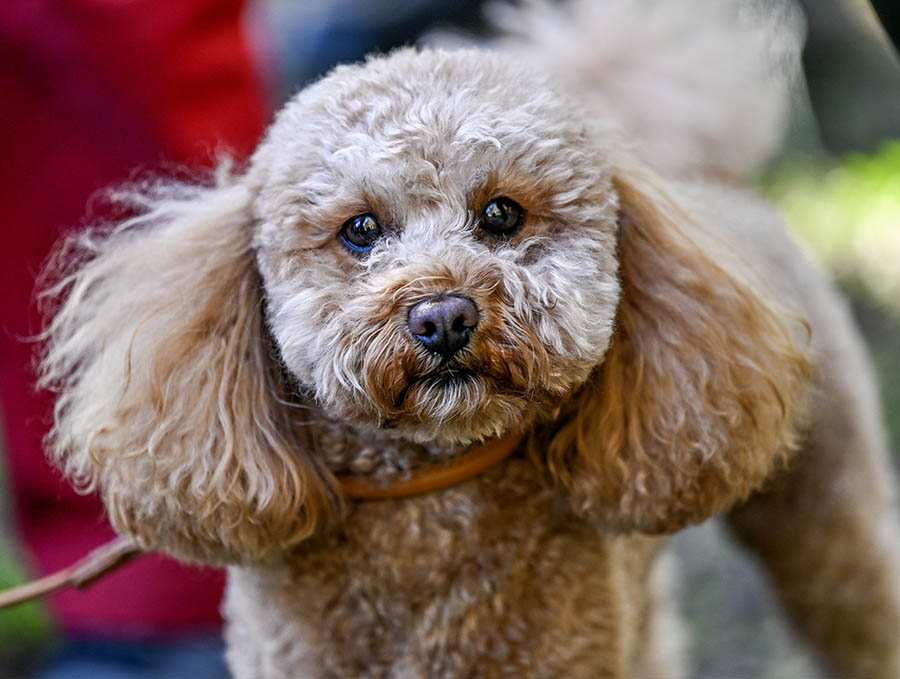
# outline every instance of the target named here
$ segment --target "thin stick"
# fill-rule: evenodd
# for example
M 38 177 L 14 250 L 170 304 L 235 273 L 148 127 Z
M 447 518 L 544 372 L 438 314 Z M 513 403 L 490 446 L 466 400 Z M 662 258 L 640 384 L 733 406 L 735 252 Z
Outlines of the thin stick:
M 85 557 L 69 567 L 28 583 L 0 592 L 0 609 L 50 594 L 67 586 L 82 588 L 87 586 L 103 575 L 119 567 L 142 552 L 130 538 L 118 537 L 96 548 Z

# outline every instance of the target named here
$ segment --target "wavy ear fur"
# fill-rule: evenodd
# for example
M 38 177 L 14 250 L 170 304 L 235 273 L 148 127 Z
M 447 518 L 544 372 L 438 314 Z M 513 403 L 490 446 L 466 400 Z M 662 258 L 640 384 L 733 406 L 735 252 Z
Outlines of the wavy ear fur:
M 251 191 L 241 180 L 223 179 L 216 188 L 163 187 L 126 197 L 142 212 L 109 232 L 88 232 L 75 242 L 81 261 L 44 294 L 58 306 L 47 329 L 41 383 L 59 393 L 50 440 L 50 456 L 84 491 L 99 489 L 116 530 L 136 537 L 143 547 L 163 549 L 182 557 L 214 562 L 264 558 L 307 537 L 333 516 L 339 507 L 327 473 L 307 451 L 300 407 L 286 402 L 284 386 L 265 339 L 259 281 L 251 245 Z
M 808 331 L 800 319 L 775 305 L 742 272 L 748 269 L 668 195 L 666 185 L 648 169 L 630 162 L 620 162 L 613 178 L 621 203 L 619 252 L 623 290 L 613 338 L 605 360 L 579 394 L 548 444 L 549 471 L 569 489 L 578 512 L 600 517 L 612 528 L 653 533 L 671 531 L 726 509 L 759 487 L 777 460 L 795 447 L 798 422 L 804 413 L 809 367 L 806 344 Z

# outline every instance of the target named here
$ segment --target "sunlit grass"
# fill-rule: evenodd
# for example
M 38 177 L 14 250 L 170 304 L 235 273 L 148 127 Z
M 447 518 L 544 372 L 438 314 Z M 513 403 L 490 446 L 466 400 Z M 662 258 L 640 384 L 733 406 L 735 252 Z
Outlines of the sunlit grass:
M 0 656 L 15 652 L 23 645 L 33 645 L 45 641 L 50 635 L 50 624 L 44 608 L 40 603 L 31 602 L 14 606 L 0 611 Z M 0 590 L 4 590 L 28 579 L 24 571 L 10 554 L 10 550 L 3 549 L 0 553 Z
M 48 641 L 52 635 L 50 619 L 43 602 L 28 602 L 0 610 L 0 675 L 9 661 L 27 650 Z M 11 494 L 6 484 L 6 471 L 3 464 L 4 450 L 0 446 L 0 590 L 4 590 L 29 580 L 31 576 L 23 565 L 19 550 L 15 545 L 14 531 L 11 530 L 11 519 L 8 499 Z
M 786 161 L 763 181 L 763 189 L 781 208 L 790 226 L 838 278 L 893 314 L 900 316 L 900 140 L 885 144 L 875 155 L 852 154 L 830 168 L 804 160 Z
M 821 261 L 853 296 L 857 312 L 862 315 L 880 384 L 886 422 L 894 451 L 900 461 L 900 139 L 884 144 L 879 152 L 871 155 L 853 154 L 831 165 L 801 160 L 786 161 L 764 178 L 761 188 L 781 209 L 790 227 L 815 257 Z

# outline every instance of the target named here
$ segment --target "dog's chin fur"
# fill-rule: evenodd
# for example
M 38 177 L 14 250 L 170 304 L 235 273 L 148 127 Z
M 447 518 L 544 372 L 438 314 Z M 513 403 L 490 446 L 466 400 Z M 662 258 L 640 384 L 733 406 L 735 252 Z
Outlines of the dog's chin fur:
M 409 385 L 401 389 L 402 404 L 382 408 L 373 403 L 371 411 L 336 411 L 334 418 L 354 423 L 361 428 L 386 438 L 404 440 L 419 444 L 457 445 L 464 446 L 488 439 L 514 433 L 522 433 L 531 429 L 538 423 L 550 420 L 565 400 L 563 395 L 515 391 L 512 387 L 497 378 L 467 372 L 456 376 L 437 374 L 412 379 Z

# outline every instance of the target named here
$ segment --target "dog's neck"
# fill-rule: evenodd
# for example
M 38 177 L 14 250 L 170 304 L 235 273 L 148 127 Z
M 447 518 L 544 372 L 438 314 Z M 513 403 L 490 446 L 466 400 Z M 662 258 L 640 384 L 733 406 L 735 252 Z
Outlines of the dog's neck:
M 387 435 L 376 430 L 333 420 L 320 411 L 311 433 L 316 451 L 329 469 L 335 473 L 369 477 L 376 481 L 388 481 L 406 476 L 415 471 L 458 457 L 468 449 L 468 445 L 437 442 L 415 442 Z
M 477 476 L 503 461 L 519 448 L 524 438 L 524 434 L 511 434 L 474 445 L 459 456 L 446 463 L 436 463 L 430 467 L 410 472 L 405 477 L 386 483 L 375 481 L 368 475 L 364 476 L 344 474 L 338 476 L 339 485 L 347 498 L 358 500 L 377 500 L 407 498 L 445 489 L 460 484 Z

